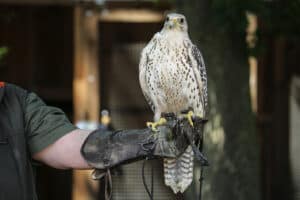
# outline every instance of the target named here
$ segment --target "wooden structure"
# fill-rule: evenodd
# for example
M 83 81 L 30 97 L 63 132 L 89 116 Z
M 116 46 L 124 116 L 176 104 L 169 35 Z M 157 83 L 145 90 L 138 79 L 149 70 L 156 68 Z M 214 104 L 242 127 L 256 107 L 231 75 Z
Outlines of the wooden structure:
M 291 81 L 294 76 L 300 77 L 299 59 L 300 51 L 300 37 L 292 37 L 276 36 L 272 33 L 265 31 L 263 23 L 254 15 L 249 12 L 247 16 L 249 21 L 247 40 L 249 47 L 254 47 L 257 39 L 256 32 L 258 28 L 263 31 L 260 39 L 264 45 L 263 53 L 256 58 L 252 56 L 249 58 L 250 70 L 250 75 L 249 79 L 251 96 L 253 112 L 256 113 L 256 117 L 258 133 L 258 137 L 260 140 L 261 154 L 261 198 L 265 200 L 276 200 L 285 199 L 290 200 L 295 199 L 295 185 L 293 185 L 292 176 L 298 176 L 291 173 L 290 130 L 290 91 Z
M 71 118 L 73 113 L 72 103 L 73 56 L 69 49 L 73 48 L 72 25 L 72 9 L 69 7 L 47 6 L 49 7 L 10 5 L 0 4 L 0 46 L 7 46 L 9 52 L 1 62 L 0 67 L 0 79 L 9 82 L 17 84 L 23 87 L 36 92 L 49 104 L 61 107 Z M 38 192 L 41 199 L 56 199 L 60 198 L 67 199 L 71 199 L 71 179 L 72 175 L 71 171 L 59 171 L 44 167 L 40 167 L 37 172 L 37 183 L 43 183 L 37 185 Z M 62 30 L 60 31 L 49 31 L 51 30 Z
M 123 42 L 142 41 L 147 42 L 160 27 L 166 5 L 155 5 L 151 2 L 105 2 L 106 12 L 101 13 L 101 8 L 94 1 L 48 0 L 0 0 L 0 46 L 8 47 L 9 52 L 0 64 L 0 80 L 14 83 L 37 93 L 49 104 L 62 108 L 75 123 L 80 120 L 99 122 L 100 98 L 99 94 L 108 94 L 100 89 L 108 89 L 99 83 L 109 82 L 108 77 L 100 76 L 106 80 L 99 80 L 99 65 L 111 61 L 106 48 L 122 38 Z M 85 199 L 97 199 L 97 182 L 90 181 L 90 171 L 74 171 L 73 176 L 71 171 L 60 171 L 44 167 L 40 167 L 37 174 L 37 184 L 40 200 L 55 199 L 72 199 L 76 200 Z M 117 26 L 121 30 L 128 30 L 123 35 L 114 32 Z M 104 57 L 99 56 L 98 47 L 102 47 Z M 140 118 L 140 126 L 144 126 L 144 121 Z M 132 28 L 138 31 L 133 35 Z M 106 31 L 101 29 L 101 26 L 106 27 Z M 109 72 L 109 67 L 102 72 Z M 146 24 L 147 32 L 143 32 Z M 107 58 L 102 61 L 98 58 Z M 102 43 L 98 39 L 102 37 Z M 141 94 L 140 99 L 144 99 Z
M 74 122 L 82 119 L 99 122 L 99 110 L 98 57 L 97 46 L 98 48 L 97 16 L 93 14 L 95 5 L 91 4 L 83 4 L 69 3 L 73 1 L 0 1 L 0 46 L 7 46 L 9 53 L 0 63 L 0 79 L 9 82 L 14 83 L 37 93 L 49 104 L 62 108 Z M 44 167 L 38 169 L 37 181 L 43 184 L 37 184 L 40 199 L 71 199 L 72 195 L 72 171 L 66 171 L 64 172 Z M 94 185 L 92 184 L 86 184 L 86 181 L 76 181 L 82 179 L 82 173 L 88 173 L 84 171 L 74 173 L 74 197 L 80 197 L 79 193 L 85 195 L 83 199 L 94 192 L 84 192 L 88 189 L 79 184 Z
M 295 38 L 275 37 L 265 32 L 263 39 L 266 43 L 266 50 L 263 56 L 258 59 L 258 107 L 257 120 L 258 132 L 260 139 L 262 149 L 261 153 L 262 199 L 267 200 L 279 200 L 284 199 L 288 200 L 293 199 L 293 187 L 291 177 L 290 165 L 289 138 L 289 97 L 291 76 L 300 75 L 299 65 L 300 45 L 300 38 Z

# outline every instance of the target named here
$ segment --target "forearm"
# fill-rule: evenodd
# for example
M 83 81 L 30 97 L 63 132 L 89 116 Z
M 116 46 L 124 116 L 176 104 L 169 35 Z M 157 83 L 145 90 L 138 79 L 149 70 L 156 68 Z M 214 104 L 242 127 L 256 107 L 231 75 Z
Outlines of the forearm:
M 91 168 L 86 162 L 83 158 L 80 152 L 81 147 L 83 143 L 91 131 L 81 130 L 82 129 L 77 129 L 62 137 L 54 143 L 50 145 L 46 148 L 39 152 L 33 155 L 33 158 L 55 168 L 62 169 L 74 168 L 75 169 L 84 169 Z
M 33 158 L 53 167 L 63 169 L 70 168 L 81 169 L 85 169 L 93 167 L 99 169 L 104 169 L 116 166 L 116 165 L 142 158 L 145 156 L 152 156 L 176 158 L 182 153 L 184 152 L 188 142 L 186 138 L 187 133 L 192 132 L 192 129 L 187 120 L 179 121 L 174 117 L 170 116 L 165 124 L 158 127 L 156 131 L 149 129 L 126 130 L 113 132 L 107 131 L 95 130 L 91 135 L 91 131 L 87 131 L 78 129 L 67 134 L 48 147 L 33 156 Z

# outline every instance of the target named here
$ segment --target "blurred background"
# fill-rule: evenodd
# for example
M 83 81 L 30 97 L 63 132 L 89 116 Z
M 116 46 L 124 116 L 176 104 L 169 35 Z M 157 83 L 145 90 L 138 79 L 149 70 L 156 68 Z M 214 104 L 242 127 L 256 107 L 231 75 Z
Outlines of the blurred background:
M 0 0 L 0 80 L 13 83 L 35 92 L 45 100 L 47 104 L 62 108 L 73 122 L 83 127 L 92 129 L 98 127 L 115 129 L 144 128 L 146 121 L 152 120 L 153 115 L 142 94 L 138 79 L 138 67 L 140 52 L 155 33 L 161 29 L 166 13 L 176 11 L 185 15 L 189 25 L 189 33 L 192 40 L 201 50 L 207 67 L 209 91 L 210 114 L 205 133 L 205 145 L 204 150 L 212 165 L 204 170 L 203 200 L 293 200 L 300 199 L 300 111 L 300 2 L 296 0 L 140 0 L 132 1 L 98 0 Z M 40 200 L 62 199 L 67 200 L 104 199 L 104 183 L 90 180 L 90 171 L 56 170 L 40 165 L 37 172 L 37 187 Z M 141 163 L 137 162 L 116 169 L 113 174 L 113 199 L 143 200 L 148 199 L 141 178 Z M 174 195 L 163 184 L 161 160 L 151 161 L 154 168 L 154 199 L 198 199 L 199 189 L 199 165 L 195 170 L 195 177 L 192 186 L 182 195 Z M 147 182 L 150 182 L 150 164 L 146 165 Z

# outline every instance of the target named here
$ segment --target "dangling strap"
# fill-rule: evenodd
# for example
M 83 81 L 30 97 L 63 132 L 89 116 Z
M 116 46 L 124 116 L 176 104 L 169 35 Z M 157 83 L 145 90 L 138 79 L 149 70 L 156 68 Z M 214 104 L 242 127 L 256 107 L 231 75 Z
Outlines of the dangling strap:
M 112 182 L 111 173 L 109 169 L 107 169 L 107 171 L 104 178 L 105 178 L 105 200 L 110 200 L 112 196 Z
M 152 164 L 151 167 L 151 192 L 149 189 L 146 182 L 145 175 L 145 165 L 148 160 L 153 158 L 153 152 L 155 148 L 157 139 L 154 139 L 152 135 L 144 141 L 140 144 L 143 151 L 147 152 L 147 156 L 144 161 L 142 167 L 142 176 L 143 184 L 148 195 L 150 199 L 151 200 L 155 199 L 154 198 L 154 188 L 153 179 L 154 169 Z
M 199 199 L 200 200 L 202 200 L 202 186 L 204 178 L 203 176 L 204 170 L 204 166 L 201 166 L 200 172 L 200 176 L 199 180 L 200 184 Z
M 143 184 L 150 199 L 151 200 L 155 199 L 154 198 L 154 190 L 153 177 L 154 169 L 152 164 L 151 168 L 151 192 L 149 189 L 146 182 L 145 175 L 144 170 L 145 172 L 145 167 L 146 161 L 150 160 L 149 159 L 147 156 L 143 163 L 142 168 L 142 176 Z
M 204 178 L 203 176 L 204 172 L 204 167 L 206 166 L 201 165 L 199 182 L 200 183 L 199 196 L 199 200 L 202 200 L 202 188 L 203 188 L 202 186 Z M 204 133 L 202 136 L 202 139 L 200 140 L 199 151 L 201 152 L 203 151 L 203 147 Z

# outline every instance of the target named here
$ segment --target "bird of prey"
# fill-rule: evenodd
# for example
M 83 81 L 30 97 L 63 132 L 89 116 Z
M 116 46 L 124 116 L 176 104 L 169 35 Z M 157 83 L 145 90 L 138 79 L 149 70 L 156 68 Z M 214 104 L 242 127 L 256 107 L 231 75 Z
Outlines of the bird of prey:
M 207 95 L 207 78 L 205 65 L 200 51 L 191 41 L 188 34 L 188 26 L 185 16 L 181 14 L 173 13 L 167 15 L 162 30 L 154 35 L 151 40 L 142 51 L 139 67 L 139 74 L 140 84 L 144 95 L 151 107 L 154 113 L 154 120 L 156 123 L 147 124 L 154 127 L 164 122 L 163 118 L 161 118 L 161 113 L 174 113 L 178 116 L 182 116 L 182 111 L 189 110 L 187 115 L 192 126 L 193 124 L 192 117 L 196 116 L 202 119 L 206 118 L 208 104 Z M 193 178 L 193 170 L 194 148 L 190 145 L 182 155 L 176 159 L 164 158 L 164 170 L 165 184 L 171 187 L 174 193 L 180 192 L 183 193 L 191 183 Z

